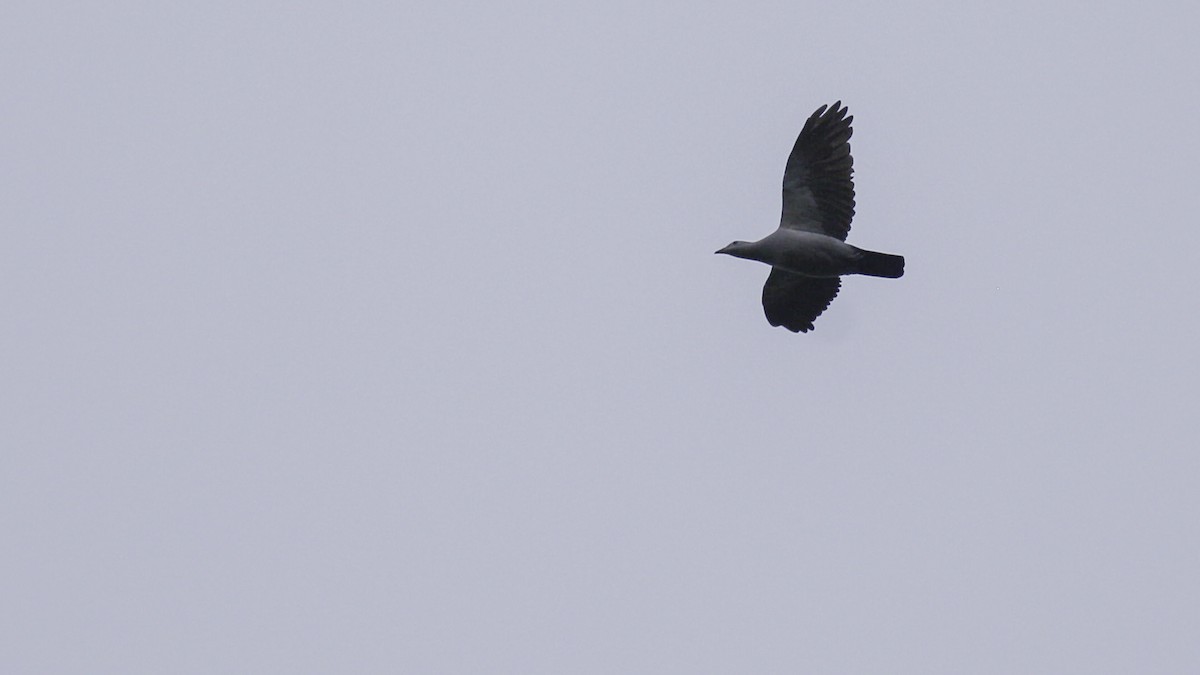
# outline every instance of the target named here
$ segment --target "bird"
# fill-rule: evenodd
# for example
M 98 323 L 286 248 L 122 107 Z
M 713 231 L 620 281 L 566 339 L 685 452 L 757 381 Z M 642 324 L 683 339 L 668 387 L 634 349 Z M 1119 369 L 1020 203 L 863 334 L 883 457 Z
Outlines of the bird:
M 755 242 L 735 241 L 715 252 L 765 263 L 772 268 L 763 288 L 762 303 L 767 320 L 773 326 L 782 326 L 791 331 L 807 333 L 838 294 L 842 275 L 856 274 L 887 278 L 901 278 L 904 273 L 904 256 L 864 250 L 845 242 L 855 210 L 855 191 L 852 177 L 853 165 L 849 141 L 853 131 L 848 109 L 839 101 L 830 106 L 822 105 L 806 121 L 788 158 L 784 174 L 782 215 L 778 230 Z

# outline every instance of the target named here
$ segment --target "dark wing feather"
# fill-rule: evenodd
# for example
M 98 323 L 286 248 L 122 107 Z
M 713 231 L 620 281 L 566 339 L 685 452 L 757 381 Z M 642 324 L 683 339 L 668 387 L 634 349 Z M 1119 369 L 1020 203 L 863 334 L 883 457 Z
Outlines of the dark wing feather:
M 763 289 L 763 305 L 766 316 L 772 326 L 782 326 L 794 332 L 806 332 L 814 328 L 813 322 L 829 305 L 838 293 L 840 286 L 840 277 L 817 278 L 799 275 L 773 267 Z
M 798 137 L 787 162 L 783 184 L 783 207 L 781 227 L 823 234 L 845 240 L 854 214 L 855 204 L 852 171 L 853 162 L 848 141 L 852 134 L 852 116 L 846 116 L 847 108 L 839 101 L 829 108 L 822 106 L 809 117 Z

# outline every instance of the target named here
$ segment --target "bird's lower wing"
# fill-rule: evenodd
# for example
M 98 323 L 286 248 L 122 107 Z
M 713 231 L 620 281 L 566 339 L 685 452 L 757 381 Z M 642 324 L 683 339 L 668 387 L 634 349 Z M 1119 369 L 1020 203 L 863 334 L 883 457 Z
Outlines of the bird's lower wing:
M 766 317 L 772 326 L 782 326 L 794 332 L 806 332 L 813 329 L 813 322 L 829 305 L 836 296 L 840 288 L 840 277 L 819 278 L 802 276 L 773 267 L 764 287 L 762 300 Z

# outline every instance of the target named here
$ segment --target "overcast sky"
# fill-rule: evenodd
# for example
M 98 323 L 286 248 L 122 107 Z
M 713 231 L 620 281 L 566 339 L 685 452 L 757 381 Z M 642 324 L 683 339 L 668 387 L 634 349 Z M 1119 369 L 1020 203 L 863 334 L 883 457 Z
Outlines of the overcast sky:
M 1200 295 L 1196 294 L 1200 203 L 1200 10 L 1192 3 L 778 3 L 8 2 L 0 10 L 0 663 L 3 673 L 465 673 L 1200 673 Z M 908 258 L 903 280 L 853 277 L 807 336 L 768 326 L 758 300 L 768 267 L 712 253 L 733 239 L 760 239 L 778 224 L 783 163 L 806 116 L 840 98 L 853 114 L 858 207 L 850 242 Z

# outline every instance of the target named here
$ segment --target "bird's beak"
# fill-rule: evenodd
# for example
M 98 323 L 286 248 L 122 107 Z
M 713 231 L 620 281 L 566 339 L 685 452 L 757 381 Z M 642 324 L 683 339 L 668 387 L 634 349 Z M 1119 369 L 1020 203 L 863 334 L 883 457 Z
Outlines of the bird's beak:
M 727 247 L 724 247 L 719 250 L 715 251 L 715 254 L 718 254 L 727 253 L 727 248 L 728 250 L 729 246 L 725 246 Z

